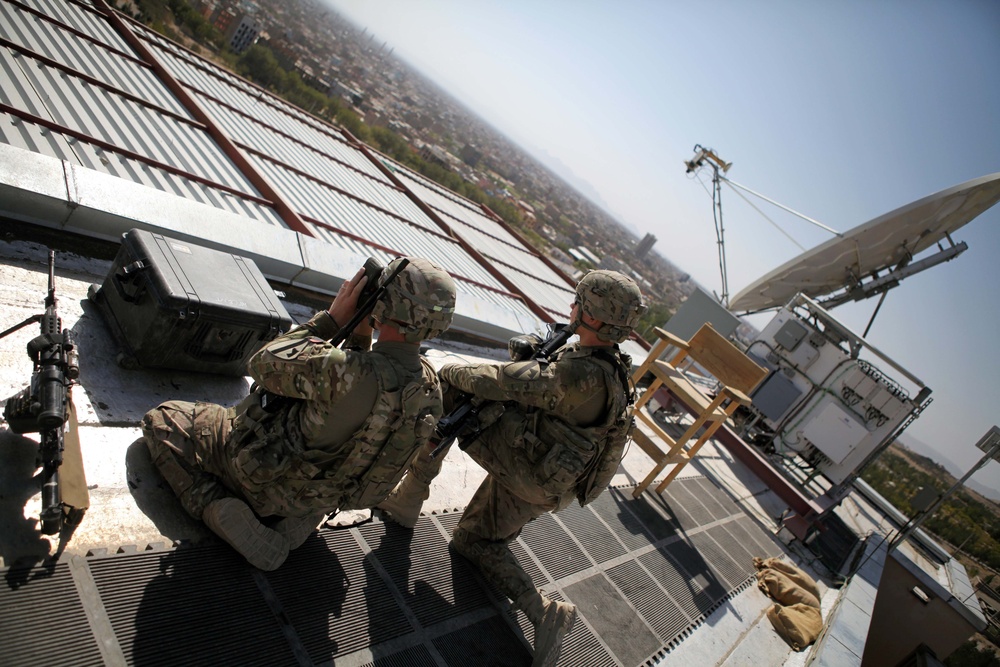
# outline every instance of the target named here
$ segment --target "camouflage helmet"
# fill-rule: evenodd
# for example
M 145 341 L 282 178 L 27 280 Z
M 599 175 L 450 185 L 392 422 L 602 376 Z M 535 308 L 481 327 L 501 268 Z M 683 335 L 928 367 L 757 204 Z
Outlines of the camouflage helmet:
M 616 271 L 604 270 L 596 270 L 590 272 L 581 279 L 576 288 L 576 302 L 580 304 L 575 325 L 590 328 L 581 321 L 583 313 L 603 322 L 602 326 L 594 330 L 600 340 L 616 343 L 620 343 L 628 337 L 647 307 L 643 303 L 640 289 L 634 280 Z
M 455 283 L 448 273 L 427 259 L 412 257 L 407 265 L 392 282 L 388 283 L 385 293 L 372 309 L 372 317 L 377 321 L 396 325 L 407 342 L 417 342 L 438 336 L 450 326 L 454 312 L 456 297 Z M 387 264 L 378 281 L 381 287 L 402 260 L 398 258 Z

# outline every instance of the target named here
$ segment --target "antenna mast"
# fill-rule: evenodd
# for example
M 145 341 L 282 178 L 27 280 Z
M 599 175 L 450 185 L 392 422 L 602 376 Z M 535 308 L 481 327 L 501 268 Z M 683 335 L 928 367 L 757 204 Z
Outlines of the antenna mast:
M 694 148 L 695 154 L 691 160 L 684 162 L 687 168 L 685 173 L 691 173 L 708 163 L 713 171 L 713 216 L 717 240 L 721 281 L 721 288 L 720 303 L 728 310 L 729 300 L 727 266 L 725 254 L 724 235 L 721 195 L 721 182 L 724 178 L 721 174 L 727 173 L 732 164 L 724 162 L 712 149 L 696 144 Z

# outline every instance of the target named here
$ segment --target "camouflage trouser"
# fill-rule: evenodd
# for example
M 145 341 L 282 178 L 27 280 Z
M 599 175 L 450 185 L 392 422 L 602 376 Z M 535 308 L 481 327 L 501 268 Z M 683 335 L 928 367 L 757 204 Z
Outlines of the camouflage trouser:
M 344 493 L 344 481 L 336 475 L 327 478 L 320 469 L 297 456 L 288 446 L 283 433 L 274 429 L 260 436 L 255 433 L 244 439 L 238 429 L 237 410 L 208 403 L 192 403 L 181 401 L 168 401 L 147 413 L 142 420 L 142 430 L 154 462 L 189 514 L 199 519 L 209 503 L 222 497 L 233 496 L 245 501 L 261 516 L 303 517 L 320 512 L 334 512 Z M 246 402 L 239 407 L 246 409 Z
M 168 401 L 148 412 L 141 422 L 142 432 L 154 464 L 180 500 L 183 507 L 193 518 L 200 519 L 208 503 L 229 496 L 238 496 L 226 482 L 227 473 L 225 444 L 232 429 L 233 411 L 215 404 Z
M 472 498 L 453 534 L 454 547 L 457 551 L 477 564 L 484 576 L 511 600 L 516 600 L 523 594 L 535 589 L 531 578 L 518 562 L 509 548 L 509 543 L 517 538 L 524 526 L 530 521 L 551 510 L 553 506 L 532 504 L 519 497 L 506 488 L 491 474 L 486 477 Z
M 512 600 L 516 600 L 524 593 L 535 590 L 532 580 L 517 561 L 508 545 L 517 538 L 524 526 L 530 521 L 561 506 L 563 501 L 574 497 L 568 490 L 560 489 L 562 495 L 553 493 L 539 484 L 531 471 L 537 458 L 529 450 L 531 445 L 525 445 L 523 433 L 511 433 L 508 426 L 516 428 L 513 420 L 503 420 L 487 431 L 465 451 L 489 473 L 475 493 L 453 534 L 453 547 L 479 567 L 485 577 Z M 445 452 L 432 460 L 429 456 L 430 447 L 423 447 L 411 465 L 409 474 L 428 484 L 440 471 Z

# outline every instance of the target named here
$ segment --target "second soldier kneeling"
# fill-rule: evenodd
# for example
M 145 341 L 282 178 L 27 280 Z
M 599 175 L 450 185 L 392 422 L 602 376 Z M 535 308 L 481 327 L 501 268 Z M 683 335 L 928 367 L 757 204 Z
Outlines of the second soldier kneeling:
M 453 534 L 450 548 L 476 564 L 487 578 L 522 610 L 535 627 L 534 666 L 555 664 L 562 641 L 576 619 L 574 605 L 549 598 L 538 591 L 509 548 L 527 522 L 578 500 L 582 506 L 592 501 L 606 488 L 618 467 L 624 447 L 634 425 L 632 419 L 633 389 L 630 383 L 631 361 L 617 346 L 629 336 L 645 308 L 639 288 L 633 279 L 613 271 L 592 271 L 579 282 L 568 328 L 579 335 L 579 343 L 564 345 L 546 362 L 526 359 L 540 341 L 526 336 L 513 339 L 509 347 L 513 362 L 498 364 L 451 364 L 440 368 L 439 377 L 453 389 L 504 408 L 494 422 L 480 425 L 481 430 L 465 451 L 489 473 L 474 495 Z M 430 446 L 424 446 L 414 461 L 408 474 L 390 497 L 377 506 L 399 523 L 413 528 L 444 457 L 431 458 Z

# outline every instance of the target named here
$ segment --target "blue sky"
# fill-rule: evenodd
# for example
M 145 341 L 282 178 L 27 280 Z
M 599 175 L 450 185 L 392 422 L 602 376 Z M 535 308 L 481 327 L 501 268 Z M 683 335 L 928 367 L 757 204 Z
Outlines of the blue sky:
M 639 232 L 657 235 L 656 251 L 693 275 L 706 289 L 719 291 L 720 283 L 710 197 L 699 181 L 685 174 L 683 162 L 692 156 L 695 143 L 711 147 L 733 165 L 729 178 L 841 232 L 930 194 L 1000 170 L 1000 4 L 994 0 L 843 2 L 681 2 L 650 0 L 327 0 L 337 11 L 356 22 L 540 160 L 589 184 L 612 213 Z M 889 294 L 867 339 L 932 388 L 935 401 L 906 432 L 931 446 L 954 473 L 966 472 L 980 457 L 973 444 L 1000 418 L 996 400 L 1000 368 L 997 334 L 1000 323 L 1000 206 L 996 206 L 953 235 L 970 246 L 962 257 L 910 279 Z M 728 188 L 722 192 L 730 295 L 802 251 Z M 806 249 L 830 239 L 828 233 L 754 198 L 753 202 Z M 876 304 L 873 300 L 839 307 L 833 312 L 856 332 L 863 332 Z M 1000 492 L 1000 463 L 992 463 L 972 479 Z

